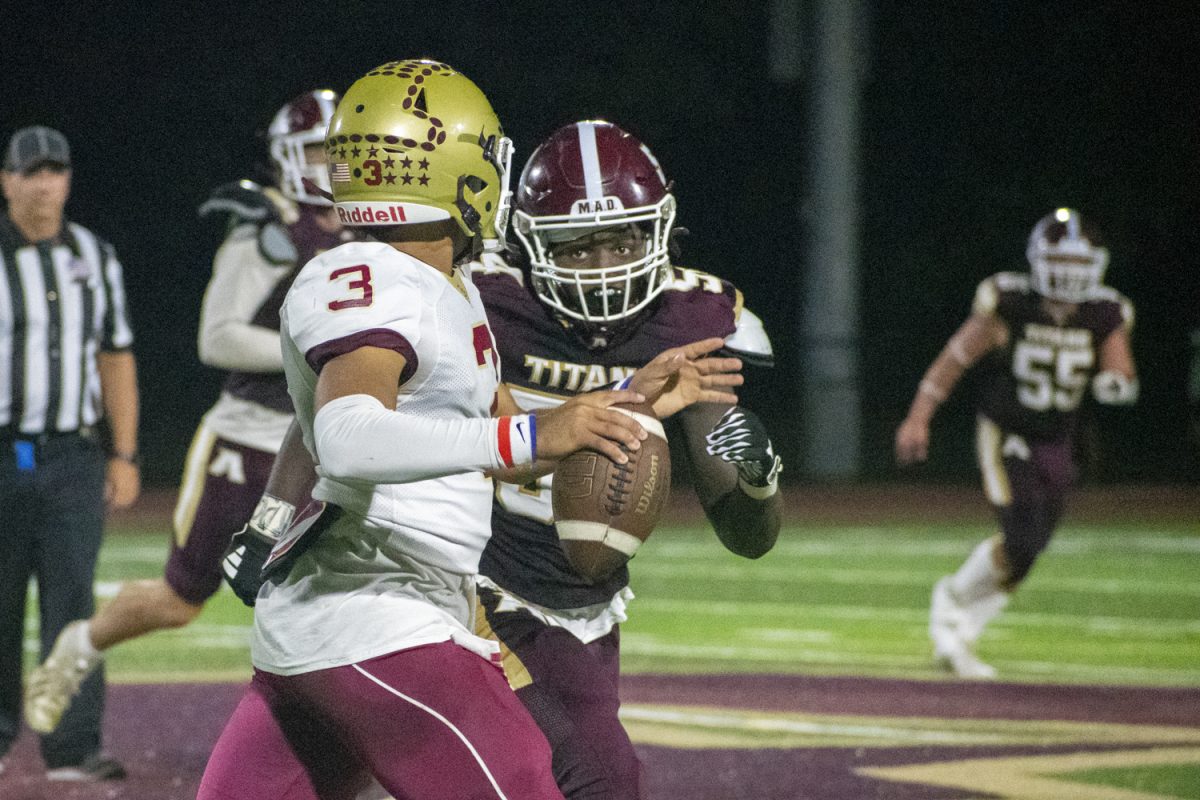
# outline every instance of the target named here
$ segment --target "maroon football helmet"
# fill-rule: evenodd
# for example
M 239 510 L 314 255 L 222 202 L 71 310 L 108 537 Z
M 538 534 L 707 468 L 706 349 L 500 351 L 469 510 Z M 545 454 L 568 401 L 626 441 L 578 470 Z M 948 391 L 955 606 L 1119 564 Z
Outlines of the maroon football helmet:
M 304 93 L 291 100 L 277 112 L 268 129 L 269 151 L 280 172 L 280 190 L 285 196 L 302 203 L 329 206 L 332 202 L 323 196 L 308 192 L 303 183 L 304 177 L 326 191 L 331 191 L 328 171 L 324 162 L 310 163 L 305 152 L 306 145 L 323 143 L 330 120 L 339 101 L 339 96 L 331 90 L 322 89 Z
M 1030 234 L 1026 254 L 1032 269 L 1034 288 L 1043 296 L 1059 301 L 1075 303 L 1083 302 L 1090 298 L 1101 284 L 1109 259 L 1109 251 L 1102 244 L 1095 230 L 1085 222 L 1077 211 L 1069 208 L 1059 208 L 1042 218 Z
M 572 123 L 557 130 L 533 152 L 521 175 L 514 205 L 514 229 L 531 262 L 531 281 L 538 298 L 567 320 L 602 327 L 633 316 L 648 306 L 670 283 L 668 239 L 675 215 L 675 202 L 658 162 L 645 144 L 612 123 L 598 120 Z M 554 247 L 604 229 L 628 229 L 632 224 L 639 227 L 645 250 L 629 263 L 600 268 L 575 268 L 555 264 Z

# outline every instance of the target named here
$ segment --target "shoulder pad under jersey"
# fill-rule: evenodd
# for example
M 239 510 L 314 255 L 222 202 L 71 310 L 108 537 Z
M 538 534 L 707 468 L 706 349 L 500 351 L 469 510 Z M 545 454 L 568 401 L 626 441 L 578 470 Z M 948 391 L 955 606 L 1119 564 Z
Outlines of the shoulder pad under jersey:
M 748 309 L 741 308 L 737 319 L 735 333 L 725 339 L 725 348 L 750 365 L 769 367 L 774 365 L 773 350 L 767 333 L 760 318 Z
M 202 218 L 222 214 L 228 215 L 230 225 L 247 224 L 262 224 L 271 219 L 279 219 L 279 211 L 262 186 L 250 180 L 241 180 L 221 185 L 216 188 L 207 200 L 199 206 L 198 213 Z
M 205 217 L 223 214 L 227 216 L 227 226 L 230 231 L 242 225 L 254 225 L 257 229 L 258 246 L 260 253 L 268 262 L 278 265 L 295 263 L 299 256 L 284 221 L 283 209 L 271 195 L 271 191 L 252 181 L 242 180 L 223 185 L 217 188 L 206 202 L 199 207 L 199 216 Z
M 993 275 L 981 281 L 976 290 L 972 304 L 972 313 L 987 316 L 994 314 L 998 308 L 1001 294 L 1005 292 L 1012 292 L 1023 293 L 1028 291 L 1030 287 L 1028 276 L 1022 273 L 1008 272 L 1002 272 Z

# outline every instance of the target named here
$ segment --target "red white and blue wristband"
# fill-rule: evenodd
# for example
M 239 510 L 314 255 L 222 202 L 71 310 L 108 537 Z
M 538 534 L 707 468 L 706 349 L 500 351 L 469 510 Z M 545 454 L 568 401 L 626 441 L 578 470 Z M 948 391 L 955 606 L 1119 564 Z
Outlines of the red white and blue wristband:
M 502 465 L 509 468 L 533 463 L 536 457 L 536 417 L 532 414 L 524 414 L 497 418 L 497 449 Z

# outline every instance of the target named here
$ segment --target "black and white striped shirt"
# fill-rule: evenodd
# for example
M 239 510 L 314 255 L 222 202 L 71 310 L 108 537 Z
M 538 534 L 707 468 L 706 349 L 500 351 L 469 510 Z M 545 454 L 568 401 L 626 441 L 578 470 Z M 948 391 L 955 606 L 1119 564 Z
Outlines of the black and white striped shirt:
M 34 244 L 27 241 L 5 214 L 0 216 L 0 432 L 31 434 L 70 432 L 96 423 L 103 413 L 97 355 L 101 351 L 120 351 L 132 346 L 133 337 L 127 314 L 122 269 L 112 246 L 84 227 L 67 221 L 59 239 Z

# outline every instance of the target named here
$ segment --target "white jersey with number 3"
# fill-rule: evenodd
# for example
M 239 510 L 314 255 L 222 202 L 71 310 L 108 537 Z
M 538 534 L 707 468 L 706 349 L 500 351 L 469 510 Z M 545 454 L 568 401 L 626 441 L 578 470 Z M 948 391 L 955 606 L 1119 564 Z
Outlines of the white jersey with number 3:
M 286 674 L 352 661 L 423 642 L 459 638 L 459 633 L 410 605 L 420 580 L 397 581 L 397 573 L 410 577 L 425 566 L 449 575 L 473 576 L 490 532 L 492 481 L 478 470 L 396 485 L 336 480 L 322 473 L 313 440 L 314 394 L 320 369 L 333 358 L 364 346 L 394 349 L 406 358 L 397 398 L 397 411 L 408 415 L 452 419 L 490 417 L 499 380 L 499 361 L 480 296 L 465 274 L 454 280 L 431 266 L 381 243 L 353 242 L 330 250 L 309 262 L 297 276 L 281 311 L 284 370 L 306 446 L 318 462 L 318 480 L 312 496 L 342 508 L 358 528 L 339 523 L 298 561 L 282 585 L 265 587 L 256 607 L 254 661 L 261 668 Z

